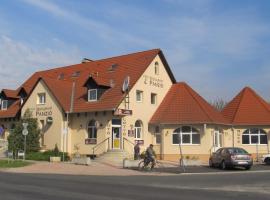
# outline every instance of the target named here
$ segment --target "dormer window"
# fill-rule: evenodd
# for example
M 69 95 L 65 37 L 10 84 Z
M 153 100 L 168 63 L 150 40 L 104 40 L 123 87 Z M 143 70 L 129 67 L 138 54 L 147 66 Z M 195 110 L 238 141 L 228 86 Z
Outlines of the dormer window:
M 44 93 L 38 93 L 37 104 L 45 104 L 46 102 L 46 94 Z
M 1 110 L 7 110 L 8 106 L 8 100 L 2 100 L 1 103 Z
M 89 103 L 91 101 L 97 101 L 97 89 L 89 89 L 88 92 L 88 99 Z

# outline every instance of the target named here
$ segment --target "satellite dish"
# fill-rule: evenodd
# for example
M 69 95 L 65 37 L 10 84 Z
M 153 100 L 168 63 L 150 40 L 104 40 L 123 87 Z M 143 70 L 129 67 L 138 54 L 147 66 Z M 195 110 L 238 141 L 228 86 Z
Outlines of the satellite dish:
M 122 87 L 122 91 L 125 92 L 129 91 L 128 90 L 130 81 L 130 77 L 128 75 L 124 80 Z

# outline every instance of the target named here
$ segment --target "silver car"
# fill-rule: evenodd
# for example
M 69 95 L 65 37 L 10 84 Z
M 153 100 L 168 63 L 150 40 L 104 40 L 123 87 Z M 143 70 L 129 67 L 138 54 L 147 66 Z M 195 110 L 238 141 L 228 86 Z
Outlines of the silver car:
M 248 170 L 252 167 L 253 163 L 253 159 L 251 155 L 247 151 L 242 148 L 231 147 L 227 147 L 225 148 L 221 148 L 214 152 L 209 159 L 209 166 L 212 167 L 221 167 L 221 169 L 224 169 L 238 167 L 243 167 L 247 170 Z

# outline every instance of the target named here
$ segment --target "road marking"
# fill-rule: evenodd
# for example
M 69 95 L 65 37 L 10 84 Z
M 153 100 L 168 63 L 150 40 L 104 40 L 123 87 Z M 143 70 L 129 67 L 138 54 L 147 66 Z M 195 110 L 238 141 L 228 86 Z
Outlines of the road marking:
M 226 171 L 222 172 L 224 171 L 212 172 L 201 172 L 195 173 L 197 172 L 192 173 L 191 171 L 189 174 L 189 172 L 177 174 L 175 175 L 221 175 L 234 174 L 238 174 L 249 173 L 247 174 L 254 173 L 270 173 L 270 170 L 261 170 L 257 171 L 234 171 L 230 172 Z
M 189 186 L 185 186 L 167 185 L 155 184 L 151 186 L 157 188 L 169 189 L 173 189 L 188 190 L 195 190 L 200 191 L 198 190 L 207 191 L 214 191 L 229 192 L 233 192 L 250 193 L 269 194 L 270 194 L 270 187 L 263 186 L 258 186 L 254 187 L 250 186 L 246 186 L 240 185 L 242 186 L 237 185 L 233 185 L 220 187 L 203 187 Z

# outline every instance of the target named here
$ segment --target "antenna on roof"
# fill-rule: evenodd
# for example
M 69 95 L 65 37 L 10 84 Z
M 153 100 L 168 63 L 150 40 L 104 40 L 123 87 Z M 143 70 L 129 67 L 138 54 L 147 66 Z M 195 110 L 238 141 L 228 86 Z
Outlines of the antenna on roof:
M 129 75 L 128 77 L 127 75 L 123 82 L 122 88 L 122 92 L 124 92 L 124 93 L 128 91 L 129 87 L 130 79 Z

